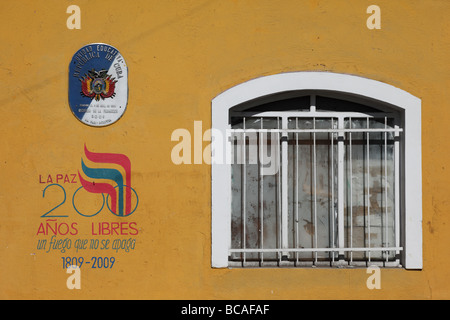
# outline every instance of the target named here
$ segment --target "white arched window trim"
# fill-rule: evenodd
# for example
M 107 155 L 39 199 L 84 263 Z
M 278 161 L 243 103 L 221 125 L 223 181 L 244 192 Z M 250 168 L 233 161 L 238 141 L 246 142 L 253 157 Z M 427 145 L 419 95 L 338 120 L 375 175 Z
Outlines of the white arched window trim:
M 242 103 L 274 94 L 291 91 L 312 90 L 323 90 L 354 95 L 389 104 L 402 111 L 404 115 L 404 171 L 403 183 L 404 197 L 403 208 L 404 268 L 409 269 L 422 269 L 422 177 L 421 154 L 421 100 L 405 91 L 385 83 L 357 76 L 324 72 L 290 72 L 257 78 L 235 86 L 220 94 L 212 100 L 212 128 L 224 133 L 230 128 L 229 121 L 229 109 Z M 226 164 L 212 163 L 212 267 L 220 268 L 228 266 L 228 251 L 230 247 L 231 231 L 231 166 Z

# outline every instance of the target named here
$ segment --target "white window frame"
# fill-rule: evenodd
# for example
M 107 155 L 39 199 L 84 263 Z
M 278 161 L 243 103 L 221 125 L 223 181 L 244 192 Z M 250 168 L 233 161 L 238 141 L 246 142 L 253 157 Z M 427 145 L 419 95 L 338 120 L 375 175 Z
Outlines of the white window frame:
M 403 167 L 402 188 L 404 196 L 402 200 L 402 214 L 403 220 L 402 227 L 403 247 L 403 266 L 407 269 L 422 269 L 423 265 L 422 256 L 422 175 L 421 152 L 421 100 L 405 91 L 388 84 L 366 78 L 350 75 L 325 72 L 290 72 L 257 78 L 235 86 L 220 94 L 212 100 L 212 128 L 226 136 L 226 132 L 230 130 L 229 119 L 229 110 L 238 105 L 255 99 L 285 92 L 310 90 L 317 91 L 323 90 L 340 94 L 353 95 L 391 105 L 395 109 L 401 111 L 404 117 L 403 140 Z M 212 238 L 211 263 L 213 268 L 225 268 L 229 266 L 228 259 L 231 242 L 231 165 L 224 160 L 211 162 L 212 188 L 212 203 L 211 234 Z

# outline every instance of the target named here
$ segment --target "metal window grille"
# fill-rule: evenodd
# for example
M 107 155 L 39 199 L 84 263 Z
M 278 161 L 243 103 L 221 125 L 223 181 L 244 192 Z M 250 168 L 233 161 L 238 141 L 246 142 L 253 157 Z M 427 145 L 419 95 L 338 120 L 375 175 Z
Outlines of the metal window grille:
M 254 267 L 275 266 L 364 266 L 370 264 L 385 266 L 400 266 L 400 256 L 402 249 L 400 242 L 400 137 L 402 130 L 396 117 L 390 114 L 366 114 L 346 112 L 317 112 L 313 104 L 308 112 L 266 112 L 258 114 L 241 112 L 234 115 L 232 128 L 233 164 L 232 162 L 231 247 L 229 251 L 229 265 Z M 267 158 L 275 170 L 269 171 Z

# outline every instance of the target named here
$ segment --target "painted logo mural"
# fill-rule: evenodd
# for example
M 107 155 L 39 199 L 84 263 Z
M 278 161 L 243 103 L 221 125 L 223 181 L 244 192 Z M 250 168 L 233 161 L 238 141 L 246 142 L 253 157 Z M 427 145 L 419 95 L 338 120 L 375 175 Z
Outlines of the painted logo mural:
M 88 125 L 100 127 L 109 125 L 119 120 L 126 110 L 128 97 L 128 75 L 127 66 L 123 57 L 117 49 L 109 45 L 100 43 L 94 43 L 85 46 L 78 50 L 74 55 L 70 63 L 69 70 L 69 104 L 73 114 L 82 122 Z
M 122 154 L 106 153 L 98 153 L 90 152 L 85 145 L 84 150 L 86 158 L 94 163 L 101 164 L 115 164 L 121 166 L 124 171 L 124 177 L 119 170 L 111 168 L 93 168 L 86 166 L 82 158 L 81 162 L 82 172 L 88 177 L 94 179 L 103 179 L 110 180 L 115 183 L 115 187 L 112 183 L 100 183 L 90 182 L 84 179 L 80 172 L 78 170 L 78 175 L 81 183 L 85 190 L 92 193 L 96 193 L 107 194 L 111 201 L 111 209 L 108 204 L 109 200 L 106 201 L 107 205 L 111 212 L 119 216 L 128 216 L 136 209 L 131 210 L 131 191 L 134 191 L 131 186 L 131 163 L 128 157 Z
M 82 265 L 97 269 L 113 268 L 120 253 L 130 253 L 134 251 L 139 230 L 137 221 L 129 218 L 137 209 L 139 201 L 137 193 L 131 185 L 131 161 L 127 155 L 119 153 L 91 152 L 85 144 L 79 168 L 69 169 L 65 173 L 59 172 L 39 174 L 39 185 L 43 187 L 42 192 L 42 210 L 39 214 L 42 219 L 37 228 L 36 235 L 36 248 L 38 252 L 61 255 L 62 268 L 66 269 L 71 266 L 81 267 Z

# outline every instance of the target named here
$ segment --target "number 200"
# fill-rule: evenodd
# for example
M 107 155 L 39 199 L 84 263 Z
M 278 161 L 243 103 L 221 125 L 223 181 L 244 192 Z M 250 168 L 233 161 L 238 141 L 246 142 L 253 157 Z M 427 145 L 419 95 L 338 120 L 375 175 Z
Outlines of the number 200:
M 43 191 L 43 198 L 45 197 L 45 193 L 47 188 L 54 186 L 60 187 L 63 192 L 64 197 L 62 201 L 51 209 L 45 213 L 40 217 L 45 218 L 68 217 L 68 215 L 48 215 L 53 211 L 65 203 L 67 198 L 66 192 L 64 188 L 59 184 L 54 183 L 46 186 L 46 187 Z M 73 207 L 77 213 L 83 216 L 88 217 L 92 217 L 96 215 L 102 211 L 104 207 L 106 200 L 107 207 L 112 214 L 118 215 L 112 211 L 109 206 L 108 202 L 109 194 L 105 200 L 105 194 L 101 193 L 103 200 L 101 208 L 95 213 L 90 215 L 84 214 L 80 212 L 77 208 L 75 204 L 75 197 L 78 191 L 84 187 L 80 186 L 74 193 L 72 199 L 72 203 Z M 124 187 L 129 188 L 134 192 L 136 199 L 136 204 L 133 210 L 127 216 L 131 215 L 137 208 L 139 200 L 136 191 L 132 188 L 128 186 L 124 185 Z

